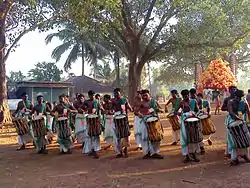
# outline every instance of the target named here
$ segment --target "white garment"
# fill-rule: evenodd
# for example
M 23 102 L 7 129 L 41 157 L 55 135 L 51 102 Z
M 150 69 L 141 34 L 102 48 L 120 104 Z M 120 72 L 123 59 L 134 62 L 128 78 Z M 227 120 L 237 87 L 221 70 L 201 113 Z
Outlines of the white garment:
M 179 137 L 180 132 L 179 134 L 180 130 L 178 130 L 174 131 L 172 128 L 172 141 L 174 142 L 178 142 L 179 138 Z
M 33 140 L 32 136 L 28 133 L 29 134 L 21 135 L 23 136 L 18 135 L 18 144 L 20 145 L 24 145 L 28 143 L 28 142 L 32 142 Z
M 138 117 L 140 120 L 141 121 L 137 121 L 141 124 L 139 125 L 140 129 L 140 133 L 141 135 L 140 140 L 141 138 L 141 143 L 144 154 L 148 154 L 150 152 L 151 155 L 160 153 L 160 142 L 152 142 L 148 139 L 148 135 L 147 126 L 144 120 Z
M 100 138 L 99 136 L 93 137 L 91 137 L 87 136 L 86 138 L 85 136 L 84 142 L 85 140 L 83 151 L 82 149 L 82 153 L 87 154 L 91 152 L 93 151 L 91 150 L 97 151 L 101 150 L 100 142 Z
M 141 126 L 141 123 L 142 119 L 137 116 L 135 116 L 134 119 L 134 131 L 136 144 L 137 144 L 140 148 L 142 143 L 142 139 L 141 128 L 142 130 Z

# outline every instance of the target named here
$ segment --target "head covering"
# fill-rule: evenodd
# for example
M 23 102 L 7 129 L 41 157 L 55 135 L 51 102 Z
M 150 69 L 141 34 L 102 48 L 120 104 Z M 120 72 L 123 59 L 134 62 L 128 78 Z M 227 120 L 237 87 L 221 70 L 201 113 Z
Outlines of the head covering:
M 189 90 L 186 89 L 181 91 L 181 95 L 184 96 L 189 95 Z
M 240 97 L 240 98 L 244 96 L 244 91 L 242 90 L 238 90 L 235 92 L 235 96 Z
M 92 90 L 89 90 L 88 93 L 88 95 L 94 95 L 96 93 Z
M 42 97 L 44 96 L 42 95 L 37 95 L 37 99 L 41 98 Z

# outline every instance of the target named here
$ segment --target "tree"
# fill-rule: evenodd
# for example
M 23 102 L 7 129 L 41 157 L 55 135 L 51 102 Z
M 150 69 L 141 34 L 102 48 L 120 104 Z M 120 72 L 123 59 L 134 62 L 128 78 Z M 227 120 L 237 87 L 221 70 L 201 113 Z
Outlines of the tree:
M 66 60 L 64 65 L 64 69 L 66 72 L 71 69 L 71 65 L 80 57 L 82 61 L 82 76 L 84 76 L 85 59 L 93 66 L 97 66 L 97 60 L 102 58 L 108 54 L 107 50 L 97 41 L 95 41 L 95 40 L 91 33 L 87 32 L 84 28 L 80 30 L 74 23 L 67 23 L 64 27 L 64 28 L 60 30 L 56 33 L 52 33 L 47 36 L 45 40 L 47 44 L 51 42 L 53 38 L 57 37 L 58 38 L 63 42 L 62 44 L 56 47 L 53 51 L 51 56 L 57 61 L 59 61 L 61 57 L 66 51 L 70 51 L 70 52 Z
M 7 89 L 8 91 L 12 91 L 15 89 L 15 85 L 18 81 L 19 82 L 26 80 L 26 76 L 20 71 L 15 72 L 11 71 L 9 76 L 7 76 Z
M 0 3 L 0 92 L 0 124 L 7 124 L 12 123 L 7 102 L 6 72 L 5 66 L 8 58 L 11 52 L 17 47 L 18 43 L 23 36 L 29 32 L 38 29 L 42 30 L 49 27 L 50 22 L 56 21 L 57 16 L 50 11 L 54 10 L 53 6 L 47 3 L 47 1 L 23 0 L 1 0 Z
M 89 75 L 94 76 L 95 74 L 95 78 L 102 81 L 104 83 L 109 85 L 113 83 L 111 82 L 114 82 L 114 80 L 112 76 L 112 70 L 110 66 L 110 63 L 104 59 L 103 61 L 98 63 L 96 67 L 92 67 L 91 72 L 91 74 Z
M 117 0 L 71 0 L 69 6 L 70 14 L 73 19 L 77 22 L 79 26 L 88 26 L 90 30 L 98 31 L 115 43 L 120 49 L 129 61 L 129 71 L 128 75 L 129 81 L 129 98 L 133 98 L 140 83 L 141 73 L 145 64 L 160 57 L 164 54 L 169 56 L 178 50 L 183 49 L 210 47 L 222 48 L 231 47 L 236 43 L 245 38 L 249 33 L 249 25 L 248 20 L 250 11 L 247 2 L 243 0 L 235 1 L 218 1 L 214 0 L 190 1 L 185 0 L 177 1 L 143 0 L 139 1 Z M 177 24 L 171 24 L 171 20 L 175 20 Z
M 57 82 L 61 81 L 61 76 L 63 72 L 62 70 L 58 69 L 58 68 L 55 63 L 51 63 L 43 62 L 42 63 L 38 63 L 36 64 L 34 69 L 32 69 L 28 72 L 28 76 L 30 77 L 32 81 L 46 81 Z

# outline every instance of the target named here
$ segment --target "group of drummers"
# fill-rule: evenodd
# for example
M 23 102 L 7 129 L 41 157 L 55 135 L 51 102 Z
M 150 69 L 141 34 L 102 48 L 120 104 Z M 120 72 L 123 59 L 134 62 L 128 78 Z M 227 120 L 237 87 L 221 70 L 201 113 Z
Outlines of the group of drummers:
M 99 95 L 90 90 L 87 95 L 89 99 L 85 100 L 82 94 L 77 94 L 77 99 L 72 105 L 64 94 L 59 96 L 59 103 L 53 107 L 48 103 L 45 103 L 41 95 L 37 96 L 37 104 L 33 106 L 26 93 L 23 94 L 22 99 L 19 103 L 15 115 L 14 124 L 16 125 L 20 147 L 18 150 L 24 150 L 27 142 L 33 141 L 38 154 L 48 154 L 46 147 L 56 134 L 61 154 L 71 154 L 73 146 L 75 140 L 82 145 L 82 153 L 98 159 L 101 148 L 100 143 L 100 137 L 103 133 L 106 148 L 113 146 L 116 154 L 116 158 L 128 157 L 128 148 L 130 145 L 130 128 L 128 117 L 129 111 L 134 113 L 134 131 L 136 144 L 144 153 L 143 159 L 164 159 L 160 152 L 160 145 L 164 135 L 164 131 L 158 115 L 158 113 L 163 111 L 157 101 L 152 98 L 148 90 L 144 90 L 138 91 L 132 108 L 126 97 L 122 97 L 120 88 L 115 88 L 113 98 L 109 95 L 104 95 L 102 101 Z M 181 149 L 185 163 L 193 161 L 198 162 L 200 161 L 197 154 L 205 154 L 204 141 L 205 136 L 210 146 L 212 143 L 211 136 L 216 130 L 210 116 L 211 110 L 209 102 L 203 98 L 202 94 L 197 94 L 195 89 L 181 91 L 182 99 L 176 90 L 171 91 L 172 98 L 166 104 L 165 111 L 168 112 L 167 105 L 172 104 L 172 108 L 167 117 L 172 125 L 172 135 L 173 141 L 172 145 L 177 145 L 180 140 Z M 244 93 L 235 87 L 230 87 L 229 90 L 231 94 L 224 102 L 221 110 L 228 111 L 225 123 L 227 127 L 227 143 L 226 154 L 231 157 L 231 165 L 239 164 L 238 157 L 241 157 L 249 163 L 249 159 L 246 151 L 250 144 L 250 135 L 247 126 L 247 114 L 250 118 L 249 108 L 247 102 L 243 99 Z

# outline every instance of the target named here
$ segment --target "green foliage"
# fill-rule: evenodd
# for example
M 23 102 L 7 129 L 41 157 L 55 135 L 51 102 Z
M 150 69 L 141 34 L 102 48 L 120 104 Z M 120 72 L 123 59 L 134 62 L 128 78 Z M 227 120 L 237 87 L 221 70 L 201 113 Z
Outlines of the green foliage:
M 32 81 L 52 81 L 57 82 L 61 81 L 61 76 L 63 73 L 63 71 L 59 69 L 58 68 L 55 63 L 51 63 L 43 62 L 42 63 L 38 63 L 36 64 L 34 69 L 31 69 L 28 73 L 28 77 L 31 78 Z
M 88 61 L 91 66 L 95 66 L 97 64 L 97 60 L 102 58 L 108 54 L 108 51 L 100 44 L 98 40 L 97 40 L 93 37 L 92 33 L 88 32 L 84 29 L 78 29 L 75 24 L 71 23 L 67 23 L 65 26 L 56 33 L 52 33 L 47 36 L 45 40 L 47 44 L 51 42 L 53 38 L 57 38 L 61 40 L 62 44 L 56 47 L 53 51 L 51 56 L 57 61 L 59 61 L 61 57 L 66 51 L 70 51 L 69 55 L 68 56 L 64 65 L 64 69 L 66 72 L 70 70 L 72 65 L 79 57 L 82 58 L 83 65 L 84 67 L 84 58 Z
M 112 70 L 110 66 L 110 63 L 106 60 L 101 61 L 103 62 L 98 62 L 97 65 L 92 67 L 90 75 L 93 76 L 95 77 L 93 78 L 100 80 L 104 83 L 109 85 L 113 83 L 114 81 L 114 77 L 112 77 Z
M 7 90 L 9 91 L 13 91 L 15 88 L 15 84 L 18 82 L 25 81 L 27 79 L 25 75 L 20 71 L 15 72 L 11 71 L 9 75 L 10 76 L 6 76 L 7 78 Z

